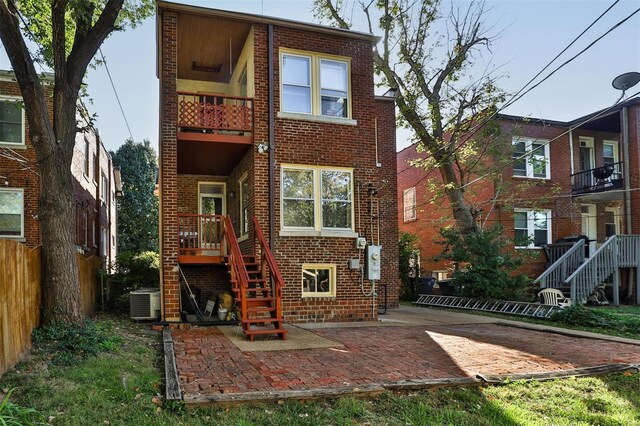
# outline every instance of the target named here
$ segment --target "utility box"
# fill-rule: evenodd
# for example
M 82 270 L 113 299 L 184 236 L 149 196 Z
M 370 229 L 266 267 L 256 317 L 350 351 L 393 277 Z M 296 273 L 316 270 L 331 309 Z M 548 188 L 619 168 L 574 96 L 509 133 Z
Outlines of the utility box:
M 366 249 L 366 265 L 367 279 L 373 281 L 381 279 L 381 246 L 377 245 L 369 245 Z

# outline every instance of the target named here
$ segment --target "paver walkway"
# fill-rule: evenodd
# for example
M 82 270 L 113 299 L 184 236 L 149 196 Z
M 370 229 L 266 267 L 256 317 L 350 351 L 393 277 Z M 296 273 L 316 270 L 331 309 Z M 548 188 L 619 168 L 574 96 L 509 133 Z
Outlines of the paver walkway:
M 473 316 L 467 316 L 465 321 L 454 315 L 451 320 L 444 323 L 429 321 L 419 325 L 384 322 L 384 326 L 324 328 L 309 327 L 313 333 L 342 344 L 334 348 L 242 352 L 215 327 L 173 331 L 176 359 L 182 390 L 185 395 L 205 395 L 267 391 L 298 390 L 379 384 L 411 379 L 431 379 L 465 377 L 481 374 L 506 374 L 543 372 L 618 363 L 640 363 L 640 347 L 628 344 L 560 335 L 538 331 L 520 329 L 488 322 L 484 317 L 477 323 L 468 323 Z

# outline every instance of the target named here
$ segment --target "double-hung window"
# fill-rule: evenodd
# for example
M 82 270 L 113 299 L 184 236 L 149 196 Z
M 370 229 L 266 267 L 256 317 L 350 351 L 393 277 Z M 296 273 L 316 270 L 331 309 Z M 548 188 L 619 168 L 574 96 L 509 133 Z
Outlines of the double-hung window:
M 416 219 L 416 189 L 417 188 L 413 187 L 403 191 L 403 197 L 404 222 L 408 222 Z
M 550 166 L 549 143 L 547 140 L 516 137 L 512 140 L 513 148 L 513 176 L 546 179 L 550 179 Z
M 20 98 L 8 97 L 0 97 L 0 144 L 11 146 L 25 146 L 25 120 L 24 111 L 20 103 Z
M 309 52 L 290 51 L 283 48 L 281 55 L 281 113 L 302 114 L 338 118 L 351 118 L 350 101 L 350 60 L 346 58 L 323 55 Z
M 0 238 L 24 238 L 24 193 L 23 189 L 4 188 L 0 188 Z
M 551 210 L 536 210 L 514 209 L 514 238 L 515 246 L 519 248 L 529 248 L 540 247 L 551 242 Z
M 315 231 L 342 231 L 353 232 L 353 169 L 310 166 L 295 166 L 283 165 L 282 170 L 282 230 Z

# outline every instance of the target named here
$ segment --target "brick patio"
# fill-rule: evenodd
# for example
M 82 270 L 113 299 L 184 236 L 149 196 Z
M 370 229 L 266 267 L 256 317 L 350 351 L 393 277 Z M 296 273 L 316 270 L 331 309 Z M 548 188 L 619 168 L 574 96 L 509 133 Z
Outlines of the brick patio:
M 440 324 L 330 328 L 311 330 L 317 335 L 341 344 L 335 348 L 271 351 L 242 352 L 215 327 L 173 331 L 176 360 L 182 391 L 185 397 L 197 395 L 205 396 L 236 393 L 294 391 L 365 386 L 409 380 L 473 377 L 477 374 L 490 375 L 544 372 L 619 363 L 640 364 L 640 347 L 629 344 L 561 335 L 538 331 L 521 329 L 492 323 L 441 325 Z

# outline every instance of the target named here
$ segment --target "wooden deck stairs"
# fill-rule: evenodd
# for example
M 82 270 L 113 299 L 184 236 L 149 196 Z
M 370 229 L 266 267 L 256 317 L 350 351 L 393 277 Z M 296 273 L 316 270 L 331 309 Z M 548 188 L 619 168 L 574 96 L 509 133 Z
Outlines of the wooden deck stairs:
M 225 260 L 230 276 L 230 280 L 239 311 L 243 333 L 253 342 L 256 335 L 276 335 L 281 339 L 286 339 L 287 330 L 285 330 L 281 302 L 284 283 L 278 269 L 273 256 L 263 234 L 258 221 L 253 218 L 255 232 L 260 254 L 242 255 L 234 232 L 225 232 L 225 237 L 228 244 L 228 255 Z M 233 230 L 230 218 L 226 217 L 225 228 Z

